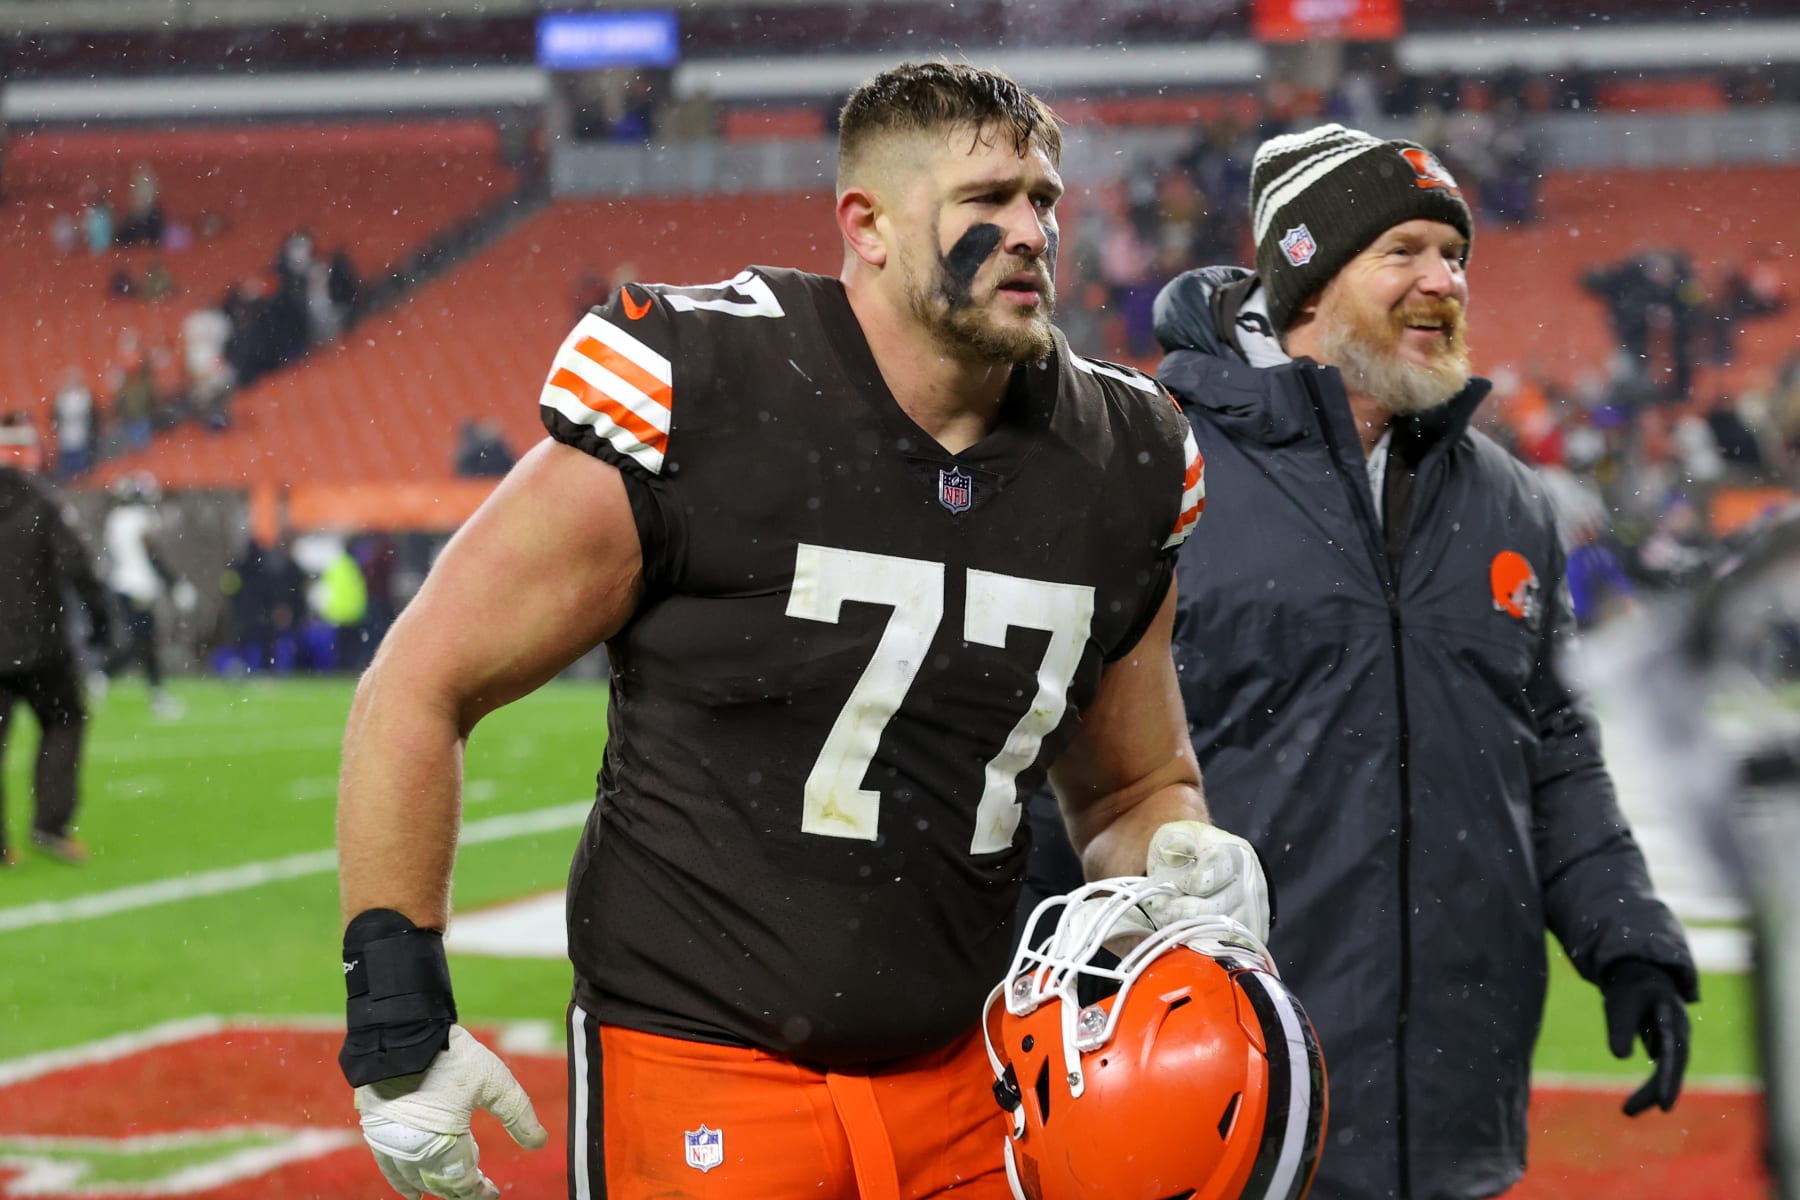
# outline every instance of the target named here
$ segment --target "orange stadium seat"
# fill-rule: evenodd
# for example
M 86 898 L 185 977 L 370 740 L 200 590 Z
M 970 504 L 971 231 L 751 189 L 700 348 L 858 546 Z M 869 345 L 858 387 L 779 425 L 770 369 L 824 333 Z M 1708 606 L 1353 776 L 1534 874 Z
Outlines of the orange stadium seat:
M 1596 107 L 1604 111 L 1662 112 L 1709 112 L 1726 110 L 1729 104 L 1722 80 L 1712 76 L 1605 81 L 1597 88 Z
M 784 139 L 815 139 L 824 136 L 826 131 L 825 113 L 819 106 L 797 106 L 734 108 L 723 113 L 721 125 L 722 134 L 726 141 L 743 142 Z
M 228 285 L 267 275 L 287 234 L 308 228 L 323 255 L 344 244 L 365 281 L 377 280 L 444 228 L 510 191 L 513 175 L 498 162 L 499 136 L 490 122 L 425 120 L 401 123 L 253 125 L 187 130 L 102 130 L 26 132 L 10 138 L 0 208 L 0 260 L 7 264 L 8 287 L 0 290 L 0 386 L 0 405 L 28 409 L 47 425 L 49 399 L 70 366 L 81 370 L 98 396 L 123 328 L 136 329 L 144 347 L 177 347 L 181 321 L 195 308 L 216 302 Z M 153 168 L 167 217 L 195 232 L 187 249 L 129 246 L 91 257 L 83 248 L 64 258 L 53 247 L 50 230 L 59 213 L 78 219 L 82 192 L 96 188 L 122 207 L 133 170 L 142 162 Z M 117 270 L 139 274 L 155 258 L 163 259 L 179 290 L 159 303 L 113 296 L 107 284 Z M 214 221 L 220 229 L 209 237 L 199 231 Z

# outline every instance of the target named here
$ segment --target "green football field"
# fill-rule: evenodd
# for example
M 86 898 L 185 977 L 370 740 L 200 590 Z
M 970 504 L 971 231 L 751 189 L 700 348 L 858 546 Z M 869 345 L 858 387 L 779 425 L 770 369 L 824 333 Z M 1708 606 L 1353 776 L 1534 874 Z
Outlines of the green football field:
M 351 681 L 330 679 L 179 681 L 175 690 L 188 707 L 184 718 L 168 723 L 152 717 L 141 685 L 122 681 L 95 710 L 83 782 L 80 834 L 93 847 L 92 861 L 75 869 L 26 851 L 23 865 L 0 873 L 0 1062 L 200 1014 L 334 1020 L 343 1013 L 333 846 L 334 782 Z M 454 898 L 460 912 L 560 889 L 585 804 L 591 797 L 604 734 L 605 689 L 599 684 L 558 683 L 486 719 L 471 740 L 466 764 L 465 842 L 458 859 Z M 561 1021 L 570 983 L 564 962 L 455 956 L 453 970 L 463 1022 Z M 1552 948 L 1553 986 L 1537 1060 L 1540 1070 L 1570 1075 L 1644 1074 L 1644 1061 L 1619 1062 L 1606 1053 L 1599 997 Z M 1742 1081 L 1754 1075 L 1747 981 L 1740 976 L 1708 975 L 1695 1019 L 1691 1078 Z M 4 760 L 9 844 L 23 847 L 29 820 L 29 770 L 36 729 L 22 713 Z

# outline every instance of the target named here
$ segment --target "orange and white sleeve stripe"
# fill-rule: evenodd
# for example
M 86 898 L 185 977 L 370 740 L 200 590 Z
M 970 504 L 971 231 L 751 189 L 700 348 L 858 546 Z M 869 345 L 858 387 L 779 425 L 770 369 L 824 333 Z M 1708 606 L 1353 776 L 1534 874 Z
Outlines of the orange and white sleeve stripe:
M 589 426 L 619 452 L 653 474 L 660 473 L 667 447 L 672 412 L 671 361 L 619 326 L 594 313 L 585 315 L 559 348 L 539 401 L 575 424 Z
M 1204 510 L 1205 502 L 1204 461 L 1190 426 L 1184 437 L 1184 449 L 1186 465 L 1178 519 L 1173 531 L 1163 545 L 1164 549 L 1174 548 L 1184 542 Z

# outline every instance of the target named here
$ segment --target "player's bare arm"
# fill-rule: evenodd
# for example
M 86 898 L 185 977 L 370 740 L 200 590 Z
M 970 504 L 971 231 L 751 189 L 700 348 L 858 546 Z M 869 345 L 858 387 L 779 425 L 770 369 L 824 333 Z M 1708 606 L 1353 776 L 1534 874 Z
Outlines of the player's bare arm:
M 1073 843 L 1089 880 L 1144 873 L 1147 849 L 1154 831 L 1169 821 L 1207 819 L 1200 772 L 1188 736 L 1170 648 L 1175 606 L 1173 585 L 1133 651 L 1106 667 L 1095 701 L 1082 716 L 1082 731 L 1051 769 L 1051 778 Z
M 1150 927 L 1158 928 L 1194 916 L 1225 916 L 1266 941 L 1272 918 L 1265 873 L 1250 842 L 1209 823 L 1198 764 L 1193 754 L 1170 650 L 1175 608 L 1173 584 L 1135 649 L 1105 670 L 1094 702 L 1084 715 L 1082 732 L 1050 772 L 1072 843 L 1090 880 L 1142 874 L 1177 887 L 1179 895 L 1146 898 L 1143 908 Z
M 420 591 L 390 631 L 357 690 L 345 737 L 337 822 L 343 914 L 346 920 L 367 909 L 392 908 L 422 927 L 443 928 L 449 916 L 449 886 L 460 812 L 461 761 L 465 740 L 482 716 L 540 686 L 623 625 L 635 608 L 641 585 L 641 551 L 619 470 L 548 439 L 529 452 L 445 548 Z

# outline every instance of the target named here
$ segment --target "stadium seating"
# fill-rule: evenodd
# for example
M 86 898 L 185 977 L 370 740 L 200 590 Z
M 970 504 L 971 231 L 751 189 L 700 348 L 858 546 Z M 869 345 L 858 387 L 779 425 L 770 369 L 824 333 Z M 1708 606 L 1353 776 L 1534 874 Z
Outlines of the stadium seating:
M 494 417 L 516 451 L 541 437 L 534 400 L 550 357 L 575 316 L 573 286 L 587 271 L 677 282 L 721 280 L 749 262 L 788 264 L 835 273 L 839 252 L 824 196 L 765 195 L 624 201 L 566 200 L 556 203 L 453 272 L 418 289 L 405 303 L 372 318 L 347 339 L 295 370 L 265 380 L 239 397 L 237 426 L 224 434 L 180 429 L 147 452 L 111 463 L 97 478 L 144 465 L 175 486 L 242 487 L 250 483 L 337 484 L 357 481 L 450 479 L 459 426 L 470 419 Z M 1564 383 L 1603 365 L 1614 344 L 1602 305 L 1579 287 L 1581 271 L 1651 244 L 1683 245 L 1703 268 L 1732 261 L 1758 242 L 1780 240 L 1787 221 L 1779 198 L 1800 186 L 1800 168 L 1749 168 L 1725 172 L 1617 172 L 1555 176 L 1547 182 L 1544 220 L 1519 230 L 1486 225 L 1478 231 L 1473 268 L 1476 361 L 1482 369 L 1535 366 Z M 1740 362 L 1729 371 L 1702 377 L 1708 386 L 1722 386 L 1793 351 L 1800 315 L 1791 313 L 1750 326 L 1740 341 Z
M 144 453 L 115 460 L 94 475 L 100 483 L 128 469 L 148 468 L 172 487 L 242 488 L 257 485 L 330 485 L 373 480 L 448 480 L 452 475 L 458 430 L 469 419 L 494 418 L 511 447 L 520 452 L 543 436 L 535 402 L 551 357 L 577 316 L 573 288 L 586 272 L 679 282 L 706 282 L 728 277 L 752 261 L 836 272 L 839 250 L 827 218 L 829 198 L 775 195 L 643 202 L 562 201 L 523 224 L 458 269 L 417 289 L 406 302 L 369 318 L 347 338 L 296 369 L 264 379 L 238 396 L 233 428 L 220 434 L 192 427 L 175 430 Z
M 134 328 L 145 348 L 177 345 L 180 322 L 191 310 L 215 303 L 228 285 L 267 275 L 285 237 L 297 228 L 309 229 L 321 256 L 345 245 L 365 282 L 382 276 L 442 229 L 510 191 L 513 174 L 498 162 L 499 138 L 491 122 L 421 119 L 404 123 L 244 125 L 182 130 L 88 130 L 19 133 L 10 139 L 0 193 L 0 260 L 6 263 L 7 286 L 0 293 L 0 407 L 28 409 L 47 428 L 49 399 L 71 365 L 83 371 L 103 408 L 100 383 L 116 356 L 120 330 Z M 80 221 L 80 198 L 87 189 L 109 193 L 115 210 L 125 206 L 131 174 L 141 162 L 155 170 L 167 219 L 193 230 L 193 243 L 183 250 L 134 245 L 91 256 L 83 247 L 64 257 L 52 245 L 51 226 L 60 212 Z M 180 291 L 162 302 L 113 296 L 107 284 L 117 270 L 137 275 L 160 256 Z M 219 232 L 205 237 L 200 230 L 216 220 Z
M 1616 346 L 1603 304 L 1580 288 L 1580 274 L 1591 265 L 1610 263 L 1647 248 L 1682 248 L 1707 279 L 1765 245 L 1784 244 L 1790 259 L 1796 231 L 1789 198 L 1800 185 L 1800 167 L 1747 167 L 1731 169 L 1582 172 L 1551 175 L 1544 186 L 1542 219 L 1534 225 L 1509 229 L 1487 224 L 1478 227 L 1471 269 L 1474 356 L 1480 369 L 1539 364 L 1548 377 L 1566 384 L 1603 365 Z M 1695 390 L 1702 395 L 1738 388 L 1756 367 L 1773 365 L 1793 354 L 1800 341 L 1800 310 L 1788 312 L 1744 326 L 1733 366 L 1700 371 Z

